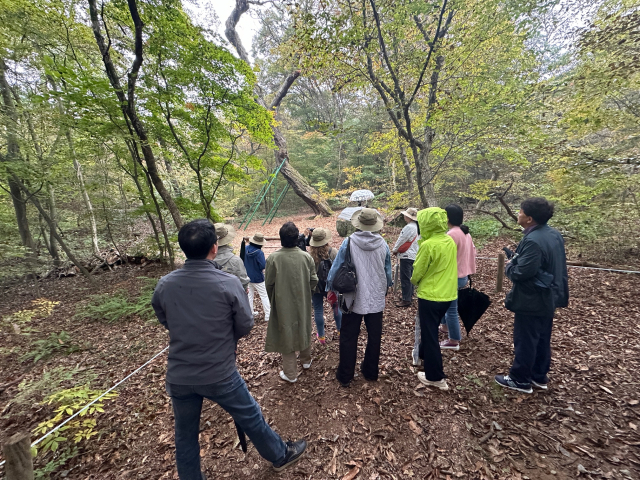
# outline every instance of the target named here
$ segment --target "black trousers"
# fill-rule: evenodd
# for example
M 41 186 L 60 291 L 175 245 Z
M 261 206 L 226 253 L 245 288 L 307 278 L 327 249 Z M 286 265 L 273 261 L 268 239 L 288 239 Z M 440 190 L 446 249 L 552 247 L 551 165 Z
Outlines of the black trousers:
M 438 335 L 438 328 L 440 323 L 452 301 L 444 302 L 436 302 L 418 298 L 418 312 L 420 321 L 421 333 L 421 357 L 424 361 L 424 370 L 426 379 L 432 381 L 439 381 L 445 378 Z
M 530 383 L 532 379 L 538 383 L 548 383 L 547 374 L 550 368 L 551 360 L 551 336 L 553 321 L 553 316 L 535 316 L 516 313 L 514 323 L 514 343 L 515 357 L 509 374 L 512 379 L 521 383 Z
M 412 299 L 414 287 L 411 282 L 411 278 L 413 273 L 413 266 L 414 260 L 408 259 L 400 259 L 400 277 L 402 293 L 402 299 L 405 301 L 411 301 Z
M 340 333 L 340 343 L 339 350 L 340 354 L 339 363 L 336 373 L 336 377 L 342 384 L 348 384 L 354 377 L 357 354 L 358 340 L 363 316 L 368 336 L 364 359 L 361 365 L 361 374 L 368 380 L 377 380 L 379 372 L 379 361 L 381 345 L 383 311 L 364 315 L 353 313 L 343 313 Z

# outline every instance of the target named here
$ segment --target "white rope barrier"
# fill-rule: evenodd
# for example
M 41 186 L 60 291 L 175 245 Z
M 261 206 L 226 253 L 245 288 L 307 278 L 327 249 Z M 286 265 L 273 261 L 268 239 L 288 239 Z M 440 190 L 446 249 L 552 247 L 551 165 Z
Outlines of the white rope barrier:
M 640 274 L 640 271 L 627 270 L 617 269 L 613 269 L 597 267 L 593 267 L 573 265 L 567 265 L 568 268 L 578 268 L 591 270 L 604 271 L 620 273 Z M 497 258 L 489 257 L 476 257 L 476 259 L 497 261 Z
M 149 360 L 124 378 L 119 381 L 110 388 L 82 408 L 67 419 L 35 441 L 31 444 L 31 448 L 37 445 L 50 435 L 58 430 L 66 424 L 86 410 L 92 405 L 98 401 L 145 367 L 154 361 L 158 357 L 166 351 L 169 347 L 169 345 L 155 355 Z M 0 464 L 0 466 L 4 465 L 6 461 L 3 460 Z

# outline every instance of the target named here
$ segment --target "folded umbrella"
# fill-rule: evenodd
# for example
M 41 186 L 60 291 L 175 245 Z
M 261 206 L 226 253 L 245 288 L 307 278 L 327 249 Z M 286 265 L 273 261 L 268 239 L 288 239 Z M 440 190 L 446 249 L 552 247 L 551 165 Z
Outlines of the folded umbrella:
M 479 290 L 472 288 L 472 283 L 470 278 L 469 287 L 458 290 L 458 312 L 468 335 L 472 329 L 489 307 L 491 303 L 489 296 Z
M 238 436 L 241 447 L 243 452 L 247 454 L 247 442 L 245 433 L 242 429 L 238 424 L 237 422 L 234 422 Z

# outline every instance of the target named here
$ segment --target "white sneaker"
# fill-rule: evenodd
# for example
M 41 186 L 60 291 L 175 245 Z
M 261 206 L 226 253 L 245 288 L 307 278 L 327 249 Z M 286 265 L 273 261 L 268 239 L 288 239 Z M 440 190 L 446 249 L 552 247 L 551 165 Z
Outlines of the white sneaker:
M 252 312 L 253 316 L 257 316 L 258 314 L 258 312 L 256 311 L 254 311 Z
M 286 381 L 291 383 L 295 383 L 297 380 L 297 378 L 292 380 L 285 375 L 284 371 L 281 370 L 279 373 L 281 379 L 285 380 Z
M 303 369 L 309 369 L 311 367 L 313 359 L 312 361 L 312 358 L 309 362 L 309 363 L 301 365 L 303 366 Z
M 448 384 L 444 378 L 439 381 L 431 381 L 427 379 L 424 372 L 419 372 L 417 376 L 418 376 L 419 381 L 423 384 L 427 386 L 435 387 L 441 390 L 445 391 L 449 390 Z

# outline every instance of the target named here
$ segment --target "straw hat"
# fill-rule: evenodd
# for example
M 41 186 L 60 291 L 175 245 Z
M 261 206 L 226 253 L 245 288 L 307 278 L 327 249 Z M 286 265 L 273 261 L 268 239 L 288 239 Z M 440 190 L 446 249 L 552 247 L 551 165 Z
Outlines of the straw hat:
M 383 219 L 375 209 L 368 208 L 364 208 L 353 215 L 351 219 L 352 225 L 358 229 L 363 231 L 376 232 L 382 229 L 383 225 Z
M 331 239 L 331 234 L 329 230 L 322 228 L 315 228 L 312 233 L 309 245 L 315 247 L 320 247 L 326 245 Z
M 259 232 L 257 232 L 250 238 L 249 242 L 258 245 L 265 245 L 266 243 L 263 233 Z
M 417 217 L 418 211 L 417 209 L 412 207 L 413 208 L 408 208 L 400 213 L 410 218 L 415 221 L 417 221 Z
M 230 244 L 234 239 L 236 235 L 235 229 L 230 225 L 226 225 L 222 223 L 216 223 L 214 225 L 218 239 L 218 246 L 224 246 Z

